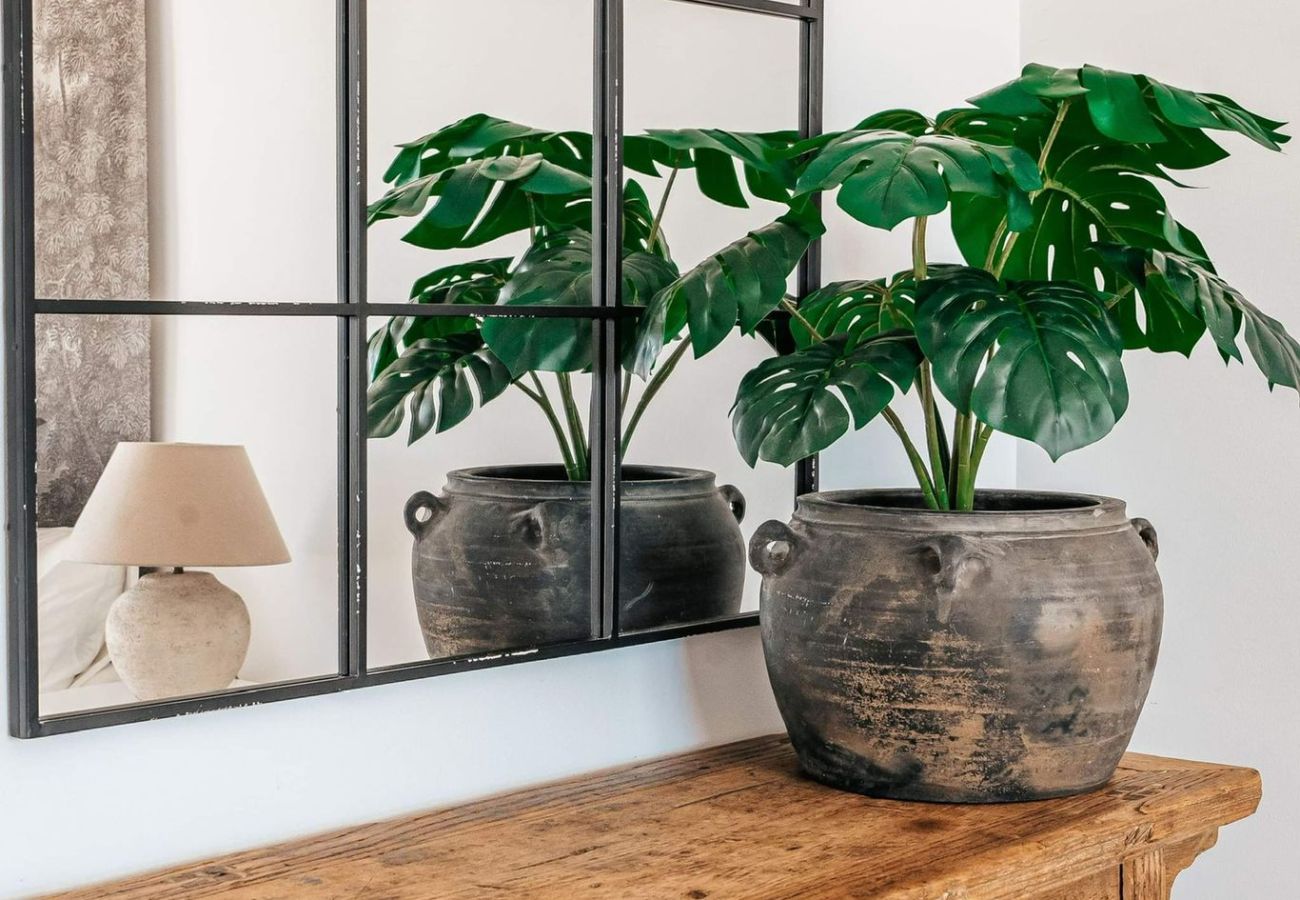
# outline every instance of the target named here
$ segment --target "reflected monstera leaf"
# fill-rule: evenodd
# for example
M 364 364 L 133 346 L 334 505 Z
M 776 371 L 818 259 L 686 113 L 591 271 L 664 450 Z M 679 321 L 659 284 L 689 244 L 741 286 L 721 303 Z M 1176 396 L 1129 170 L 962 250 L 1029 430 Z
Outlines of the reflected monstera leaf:
M 521 259 L 499 296 L 499 304 L 512 307 L 550 307 L 571 306 L 590 307 L 593 303 L 593 245 L 590 233 L 572 229 L 541 237 Z M 482 323 L 483 339 L 516 376 L 529 371 L 575 372 L 587 370 L 592 364 L 592 335 L 590 319 L 552 316 L 537 318 L 493 316 Z M 636 251 L 625 255 L 622 264 L 622 294 L 625 304 L 642 306 L 678 276 L 674 264 L 652 253 Z
M 410 410 L 409 442 L 414 442 L 428 433 L 445 431 L 464 420 L 475 408 L 496 398 L 509 387 L 513 378 L 500 360 L 487 348 L 478 333 L 462 333 L 435 339 L 422 339 L 410 345 L 371 384 L 367 392 L 368 435 L 374 439 L 395 434 Z

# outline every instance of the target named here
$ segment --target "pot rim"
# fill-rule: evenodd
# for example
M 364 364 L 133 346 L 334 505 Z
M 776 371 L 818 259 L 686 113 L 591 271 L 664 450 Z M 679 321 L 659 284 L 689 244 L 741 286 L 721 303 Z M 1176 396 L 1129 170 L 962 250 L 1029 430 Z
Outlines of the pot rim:
M 798 498 L 793 518 L 802 522 L 863 529 L 934 533 L 962 532 L 973 533 L 1026 533 L 1063 532 L 1131 527 L 1123 500 L 1106 496 L 1067 492 L 1003 489 L 980 490 L 976 491 L 976 502 L 984 501 L 998 507 L 963 511 L 932 510 L 925 508 L 918 489 L 854 489 L 805 494 Z
M 591 501 L 591 480 L 573 482 L 563 479 L 563 467 L 557 464 L 512 464 L 458 469 L 447 472 L 446 494 L 528 500 L 555 499 Z M 659 499 L 717 495 L 716 474 L 707 470 L 655 465 L 624 465 L 622 469 L 622 479 L 619 486 L 622 500 Z

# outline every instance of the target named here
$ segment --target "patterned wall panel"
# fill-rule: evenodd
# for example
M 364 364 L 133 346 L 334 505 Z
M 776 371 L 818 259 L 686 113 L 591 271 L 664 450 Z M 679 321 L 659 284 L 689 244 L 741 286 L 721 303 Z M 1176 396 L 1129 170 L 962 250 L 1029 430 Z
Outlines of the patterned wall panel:
M 149 297 L 148 183 L 145 0 L 35 0 L 33 29 L 35 137 L 36 295 L 56 299 L 136 299 Z M 41 526 L 73 525 L 117 441 L 150 439 L 150 322 L 139 316 L 39 316 L 36 335 L 38 438 L 38 521 Z

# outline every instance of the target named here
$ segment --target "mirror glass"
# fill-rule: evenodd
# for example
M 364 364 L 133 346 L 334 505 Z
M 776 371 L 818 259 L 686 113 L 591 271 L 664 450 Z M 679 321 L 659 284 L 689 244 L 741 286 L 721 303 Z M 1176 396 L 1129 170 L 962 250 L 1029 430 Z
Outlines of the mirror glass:
M 106 316 L 48 315 L 38 317 L 37 454 L 38 653 L 41 714 L 46 715 L 329 675 L 338 671 L 337 323 L 333 318 L 253 316 Z
M 460 316 L 370 317 L 370 385 L 367 502 L 368 666 L 378 668 L 433 659 L 514 653 L 593 637 L 590 541 L 590 485 L 585 471 L 592 339 L 591 319 Z M 368 5 L 368 296 L 370 301 L 431 306 L 591 306 L 591 147 L 592 7 L 589 0 L 451 2 L 447 0 L 373 0 Z
M 335 5 L 327 0 L 224 0 L 220 3 L 164 0 L 125 4 L 37 1 L 33 9 L 36 297 L 59 299 L 331 302 L 337 299 L 336 196 Z
M 622 430 L 626 449 L 620 509 L 622 530 L 621 623 L 625 632 L 680 625 L 757 610 L 760 580 L 745 561 L 745 546 L 754 529 L 766 519 L 788 519 L 794 497 L 795 471 L 763 462 L 751 469 L 742 459 L 732 438 L 729 414 L 741 376 L 774 351 L 763 337 L 732 331 L 698 359 L 688 325 L 660 352 L 648 378 L 631 376 Z M 628 138 L 628 221 L 634 221 L 640 195 L 674 267 L 682 273 L 784 213 L 785 205 L 755 196 L 734 156 L 698 151 L 700 146 L 738 146 L 746 133 L 795 132 L 799 121 L 798 23 L 794 20 L 663 0 L 628 0 L 626 7 L 625 127 Z M 658 178 L 632 168 L 639 138 L 677 131 L 676 146 L 691 148 L 688 158 L 657 163 Z M 630 255 L 624 258 L 625 303 L 629 270 L 643 263 Z M 722 45 L 746 47 L 744 54 L 717 53 Z

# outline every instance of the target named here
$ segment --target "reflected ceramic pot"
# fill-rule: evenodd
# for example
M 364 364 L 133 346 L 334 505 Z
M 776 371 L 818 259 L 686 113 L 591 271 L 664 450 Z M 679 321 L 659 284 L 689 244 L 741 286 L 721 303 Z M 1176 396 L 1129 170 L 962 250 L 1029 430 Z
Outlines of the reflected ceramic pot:
M 803 496 L 789 525 L 773 521 L 761 526 L 750 543 L 751 562 L 764 576 L 761 603 L 762 636 L 770 679 L 794 747 L 807 774 L 832 786 L 874 796 L 944 802 L 994 802 L 1038 799 L 1088 791 L 1108 781 L 1127 747 L 1149 688 L 1160 642 L 1163 604 L 1154 528 L 1143 519 L 1128 519 L 1122 501 L 1081 495 L 989 491 L 977 495 L 977 512 L 965 513 L 925 511 L 916 491 L 842 491 Z
M 426 648 L 431 658 L 473 655 L 590 638 L 593 632 L 590 482 L 569 482 L 559 466 L 517 466 L 453 470 L 440 497 L 421 491 L 408 500 L 404 520 L 415 538 L 412 560 L 415 600 Z M 716 486 L 713 472 L 687 469 L 625 465 L 621 487 L 619 594 L 622 631 L 642 630 L 735 615 L 739 610 L 743 593 L 745 548 L 739 527 L 746 503 L 733 485 Z

